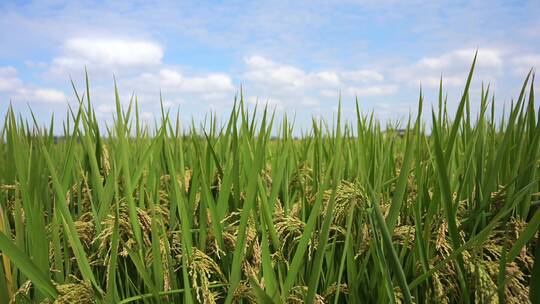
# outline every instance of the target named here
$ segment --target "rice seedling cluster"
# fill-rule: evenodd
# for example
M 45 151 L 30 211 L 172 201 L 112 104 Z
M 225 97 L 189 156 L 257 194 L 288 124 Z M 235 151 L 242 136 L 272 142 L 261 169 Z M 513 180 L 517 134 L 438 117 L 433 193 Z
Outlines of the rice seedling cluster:
M 441 84 L 437 110 L 422 114 L 423 96 L 419 98 L 418 114 L 407 122 L 403 133 L 360 111 L 357 101 L 356 120 L 344 122 L 339 111 L 335 123 L 314 119 L 310 130 L 297 139 L 292 122 L 286 116 L 277 118 L 275 113 L 261 107 L 248 111 L 239 95 L 227 121 L 221 125 L 214 116 L 201 127 L 194 124 L 185 131 L 178 117 L 164 109 L 154 126 L 142 125 L 136 101 L 122 109 L 117 91 L 115 123 L 101 129 L 92 106 L 88 80 L 84 92 L 74 89 L 80 106 L 69 110 L 61 128 L 51 123 L 45 127 L 8 109 L 0 135 L 0 303 L 418 303 L 525 303 L 540 298 L 540 248 L 538 241 L 540 206 L 540 113 L 534 103 L 533 75 L 529 72 L 518 97 L 501 117 L 495 114 L 496 105 L 488 88 L 483 89 L 479 101 L 470 102 L 469 90 L 474 63 L 455 114 L 449 116 Z M 480 107 L 473 115 L 472 105 Z

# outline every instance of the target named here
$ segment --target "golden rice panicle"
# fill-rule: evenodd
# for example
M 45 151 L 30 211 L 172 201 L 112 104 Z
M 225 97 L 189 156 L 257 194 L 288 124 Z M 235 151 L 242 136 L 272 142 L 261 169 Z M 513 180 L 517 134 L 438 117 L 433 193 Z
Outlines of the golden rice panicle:
M 92 304 L 97 303 L 96 297 L 89 282 L 81 282 L 79 283 L 71 283 L 58 285 L 57 289 L 60 295 L 52 304 Z

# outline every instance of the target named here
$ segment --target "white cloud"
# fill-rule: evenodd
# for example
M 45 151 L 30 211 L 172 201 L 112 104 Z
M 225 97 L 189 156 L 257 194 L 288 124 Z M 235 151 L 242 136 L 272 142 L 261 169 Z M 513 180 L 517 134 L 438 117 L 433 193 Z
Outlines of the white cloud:
M 12 91 L 14 90 L 21 85 L 21 84 L 20 80 L 16 78 L 0 77 L 0 92 Z
M 433 76 L 427 75 L 413 80 L 413 81 L 420 80 L 416 83 L 411 83 L 412 85 L 417 86 L 421 83 L 423 86 L 435 88 L 440 86 L 441 76 Z M 442 80 L 444 86 L 459 87 L 463 86 L 465 83 L 465 74 L 460 76 L 444 76 Z
M 255 56 L 257 55 L 253 56 L 252 56 L 245 58 L 245 61 L 248 66 L 254 69 L 272 68 L 276 66 L 276 63 L 261 56 Z
M 102 105 L 98 105 L 96 108 L 97 113 L 100 114 L 104 115 L 105 114 L 111 114 L 115 112 L 116 110 L 113 105 L 107 104 L 100 104 Z
M 512 59 L 511 64 L 512 62 L 513 72 L 517 75 L 523 77 L 532 68 L 536 68 L 534 69 L 540 68 L 540 54 L 528 54 L 530 55 L 520 56 Z
M 212 73 L 201 76 L 186 76 L 176 70 L 165 68 L 156 73 L 145 73 L 133 81 L 133 85 L 141 85 L 136 89 L 139 90 L 146 88 L 152 90 L 161 89 L 166 92 L 202 93 L 208 94 L 213 93 L 233 92 L 234 88 L 231 77 L 229 75 L 221 73 Z
M 297 109 L 303 111 L 307 108 L 314 110 L 325 104 L 330 104 L 338 100 L 340 93 L 348 102 L 356 96 L 386 96 L 395 94 L 398 88 L 396 83 L 384 82 L 385 78 L 381 72 L 371 69 L 335 70 L 306 71 L 296 66 L 279 63 L 260 56 L 245 57 L 246 68 L 242 80 L 247 80 L 246 88 L 250 89 L 250 94 L 258 96 L 263 100 L 278 101 L 281 108 Z
M 11 100 L 41 103 L 51 103 L 66 102 L 66 97 L 64 92 L 55 89 L 38 87 L 38 88 L 24 84 L 22 80 L 18 76 L 18 71 L 13 67 L 0 67 L 0 92 L 2 96 Z
M 341 83 L 340 78 L 336 72 L 328 71 L 322 71 L 324 72 L 319 72 L 315 74 L 315 78 L 318 78 L 316 79 L 321 81 L 320 82 L 333 85 L 340 85 Z
M 271 110 L 283 111 L 285 108 L 284 102 L 282 100 L 273 98 L 260 99 L 256 96 L 250 96 L 246 98 L 248 103 L 252 105 L 265 106 L 269 106 L 267 107 Z
M 63 46 L 62 54 L 53 60 L 53 71 L 61 73 L 67 70 L 75 69 L 79 70 L 86 65 L 94 69 L 101 68 L 111 69 L 147 66 L 153 66 L 161 64 L 164 53 L 163 48 L 158 44 L 154 42 L 142 40 L 113 39 L 109 38 L 74 38 L 66 41 Z
M 283 91 L 316 90 L 324 97 L 336 96 L 337 90 L 355 91 L 363 95 L 386 95 L 395 92 L 396 85 L 379 85 L 384 81 L 384 77 L 379 71 L 365 69 L 340 71 L 326 70 L 310 72 L 305 71 L 298 67 L 278 63 L 260 56 L 252 56 L 245 59 L 246 66 L 246 70 L 243 77 L 249 81 L 249 84 L 258 88 L 262 88 L 269 92 Z
M 17 74 L 17 70 L 13 67 L 0 67 L 0 92 L 11 92 L 19 90 L 22 88 L 22 81 L 18 78 Z
M 287 89 L 285 90 L 303 89 L 324 87 L 329 88 L 337 88 L 343 85 L 340 73 L 336 71 L 325 70 L 314 72 L 307 72 L 298 67 L 290 65 L 278 63 L 260 56 L 251 56 L 245 58 L 246 68 L 243 78 L 258 86 L 271 87 L 282 90 Z
M 187 91 L 195 92 L 222 91 L 230 91 L 235 90 L 231 79 L 228 75 L 220 73 L 213 73 L 207 75 L 203 77 L 187 77 L 185 78 L 182 86 L 182 90 Z
M 165 108 L 174 109 L 179 105 L 183 110 L 183 115 L 192 112 L 195 116 L 198 112 L 219 107 L 223 107 L 233 100 L 236 88 L 231 77 L 224 73 L 205 73 L 196 75 L 185 73 L 175 67 L 162 65 L 158 68 L 147 71 L 137 69 L 119 78 L 118 87 L 121 97 L 121 102 L 127 102 L 134 93 L 142 110 L 159 112 L 160 108 L 160 94 Z M 115 104 L 111 94 L 113 90 L 112 83 L 103 81 L 94 81 L 93 99 L 99 103 L 95 106 L 102 117 L 111 117 L 110 113 L 115 111 L 108 104 Z
M 54 89 L 48 89 L 44 88 L 46 89 L 37 89 L 32 93 L 35 100 L 40 102 L 47 103 L 57 103 L 66 102 L 66 97 L 64 93 L 64 92 Z
M 457 65 L 468 64 L 471 64 L 475 50 L 473 49 L 460 49 L 434 57 L 425 57 L 418 61 L 418 66 L 423 68 L 441 70 Z M 477 65 L 480 67 L 501 67 L 503 62 L 501 52 L 494 49 L 483 49 L 479 51 L 479 59 Z
M 31 86 L 24 86 L 17 90 L 5 93 L 10 99 L 19 102 L 26 102 L 38 104 L 50 104 L 48 105 L 63 103 L 67 102 L 68 100 L 64 92 L 56 89 L 40 87 L 36 88 Z
M 415 87 L 421 84 L 427 87 L 438 87 L 440 83 L 440 78 L 442 77 L 444 86 L 459 87 L 464 85 L 466 79 L 466 75 L 472 63 L 475 53 L 475 49 L 458 49 L 438 56 L 424 57 L 412 64 L 400 66 L 394 69 L 392 75 L 399 81 Z M 497 49 L 479 49 L 475 71 L 475 78 L 491 82 L 495 81 L 497 75 L 501 74 L 504 63 L 504 56 L 503 52 Z
M 301 3 L 290 5 L 282 3 L 224 4 L 209 8 L 184 4 L 181 9 L 171 2 L 160 6 L 107 3 L 97 6 L 89 2 L 69 1 L 55 6 L 46 1 L 34 1 L 21 6 L 12 4 L 3 11 L 0 23 L 6 29 L 1 36 L 3 58 L 18 60 L 17 67 L 28 58 L 26 77 L 0 75 L 0 91 L 19 96 L 35 97 L 34 91 L 50 86 L 65 89 L 70 97 L 69 74 L 74 76 L 79 88 L 85 88 L 79 81 L 84 64 L 88 66 L 91 79 L 92 98 L 97 102 L 112 101 L 112 73 L 116 74 L 121 88 L 130 92 L 134 88 L 140 99 L 157 102 L 160 88 L 167 105 L 185 102 L 187 110 L 200 111 L 193 104 L 216 102 L 221 99 L 231 101 L 236 87 L 231 79 L 242 81 L 251 95 L 278 100 L 286 107 L 310 103 L 327 105 L 335 103 L 340 91 L 345 102 L 347 93 L 369 96 L 368 100 L 394 92 L 398 84 L 400 93 L 379 99 L 399 107 L 394 101 L 416 100 L 418 85 L 437 88 L 441 74 L 446 85 L 457 91 L 463 87 L 475 49 L 453 50 L 455 46 L 480 46 L 477 79 L 486 80 L 495 79 L 512 85 L 514 73 L 521 79 L 532 65 L 538 67 L 538 58 L 516 58 L 513 67 L 509 51 L 516 50 L 535 53 L 538 45 L 538 21 L 532 17 L 539 5 L 506 5 L 501 1 L 476 1 L 470 5 L 460 6 L 422 1 L 409 2 L 386 0 L 380 6 L 376 0 L 357 0 L 311 6 Z M 210 58 L 211 62 L 248 54 L 275 54 L 268 57 L 254 56 L 246 58 L 246 64 L 225 61 L 225 66 L 231 66 L 230 77 L 226 74 L 192 74 L 167 65 L 164 46 L 172 50 L 188 48 L 189 53 L 201 51 L 196 57 L 219 56 L 221 51 L 227 53 L 225 57 Z M 383 41 L 357 29 L 356 24 L 371 24 L 380 31 L 391 25 L 398 25 L 402 34 Z M 501 87 L 497 92 L 499 101 L 503 93 L 515 90 Z M 400 69 L 388 65 L 404 60 Z M 483 49 L 485 44 L 506 49 Z M 413 62 L 407 58 L 412 54 L 420 56 Z M 42 70 L 60 72 L 53 75 Z M 142 77 L 143 72 L 152 76 L 148 78 Z M 148 102 L 144 110 L 154 106 Z M 194 70 L 208 67 L 192 66 Z M 449 50 L 440 54 L 435 50 Z M 357 63 L 368 63 L 360 68 Z M 363 3 L 359 8 L 353 3 Z
M 382 96 L 391 95 L 397 92 L 397 85 L 371 85 L 373 86 L 357 87 L 349 87 L 343 92 L 350 96 Z
M 340 90 L 339 89 L 333 90 L 325 89 L 323 89 L 319 91 L 320 96 L 326 98 L 337 98 L 339 95 L 340 94 Z
M 260 56 L 252 56 L 245 59 L 245 62 L 247 66 L 247 70 L 243 77 L 250 81 L 264 85 L 280 87 L 286 87 L 291 88 L 304 86 L 306 84 L 308 77 L 304 71 L 293 66 L 276 63 Z
M 9 66 L 5 67 L 0 67 L 0 77 L 3 76 L 10 76 L 18 74 L 16 68 Z
M 154 113 L 146 111 L 140 113 L 140 117 L 143 121 L 148 122 L 149 122 L 153 121 L 155 117 L 154 114 Z
M 376 71 L 372 70 L 357 70 L 355 71 L 350 71 L 344 72 L 342 73 L 342 77 L 346 78 L 348 80 L 360 82 L 379 81 L 383 81 L 384 79 L 383 75 L 380 73 Z

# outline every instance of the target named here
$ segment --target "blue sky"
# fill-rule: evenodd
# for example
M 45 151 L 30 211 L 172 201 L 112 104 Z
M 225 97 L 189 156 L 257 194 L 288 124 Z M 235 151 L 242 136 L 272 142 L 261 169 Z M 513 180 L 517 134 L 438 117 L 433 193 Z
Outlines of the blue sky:
M 456 104 L 475 50 L 479 50 L 478 67 L 471 94 L 478 94 L 482 82 L 490 84 L 500 108 L 514 99 L 529 68 L 540 66 L 540 1 L 425 1 L 421 0 L 295 1 L 71 1 L 50 0 L 46 1 L 3 1 L 0 6 L 0 115 L 10 103 L 25 116 L 29 105 L 43 122 L 53 113 L 61 117 L 65 113 L 67 103 L 75 104 L 70 82 L 70 76 L 79 88 L 83 89 L 83 68 L 87 66 L 91 81 L 93 100 L 99 119 L 105 122 L 111 120 L 114 103 L 112 84 L 116 75 L 123 102 L 127 102 L 132 92 L 137 95 L 144 118 L 150 121 L 159 113 L 159 93 L 162 92 L 166 108 L 179 109 L 183 119 L 201 119 L 210 111 L 223 115 L 230 110 L 234 96 L 242 85 L 248 103 L 267 103 L 279 112 L 296 116 L 298 126 L 308 126 L 311 115 L 333 118 L 341 92 L 346 117 L 351 117 L 356 95 L 364 112 L 372 111 L 383 120 L 402 120 L 415 111 L 420 84 L 427 98 L 426 108 L 436 101 L 438 82 L 442 74 L 451 109 Z

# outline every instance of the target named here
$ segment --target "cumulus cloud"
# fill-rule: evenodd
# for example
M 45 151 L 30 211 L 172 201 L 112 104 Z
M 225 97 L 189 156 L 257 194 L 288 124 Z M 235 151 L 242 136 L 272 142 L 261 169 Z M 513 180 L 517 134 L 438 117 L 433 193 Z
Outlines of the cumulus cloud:
M 225 111 L 232 102 L 234 93 L 238 88 L 234 83 L 238 81 L 244 84 L 244 94 L 247 104 L 266 104 L 279 111 L 301 111 L 307 113 L 325 113 L 334 107 L 340 95 L 345 103 L 354 101 L 354 97 L 361 97 L 363 110 L 374 110 L 386 117 L 406 115 L 416 102 L 416 98 L 396 99 L 397 92 L 408 88 L 417 87 L 420 83 L 425 87 L 437 87 L 442 74 L 444 85 L 458 91 L 462 88 L 475 51 L 474 49 L 458 49 L 438 55 L 420 58 L 416 61 L 396 67 L 372 66 L 365 68 L 340 69 L 336 68 L 308 69 L 301 66 L 279 62 L 259 55 L 245 57 L 243 66 L 237 68 L 234 76 L 224 72 L 193 73 L 162 62 L 163 50 L 159 45 L 140 40 L 126 41 L 113 40 L 106 43 L 102 40 L 95 45 L 86 39 L 67 40 L 61 53 L 48 65 L 64 70 L 79 69 L 86 61 L 91 70 L 100 69 L 111 72 L 120 69 L 128 72 L 119 77 L 120 85 L 123 90 L 129 90 L 128 94 L 122 94 L 122 101 L 127 101 L 134 89 L 144 112 L 157 111 L 159 106 L 155 106 L 161 92 L 165 108 L 181 105 L 189 113 L 220 109 Z M 474 78 L 492 82 L 511 66 L 505 64 L 510 61 L 516 71 L 520 68 L 539 64 L 540 56 L 535 54 L 513 58 L 513 54 L 496 49 L 480 49 Z M 66 102 L 66 94 L 53 88 L 34 87 L 22 82 L 13 67 L 0 68 L 0 92 L 8 92 L 19 100 L 48 103 Z M 98 116 L 111 119 L 113 111 L 112 82 L 97 74 L 98 81 L 93 81 L 93 98 L 96 102 Z M 114 45 L 109 51 L 104 45 Z M 129 54 L 124 58 L 121 53 Z
M 474 57 L 475 49 L 458 49 L 437 56 L 423 57 L 416 62 L 408 65 L 399 66 L 392 71 L 393 76 L 399 81 L 412 86 L 417 86 L 420 84 L 427 87 L 438 87 L 442 76 L 444 86 L 459 87 L 464 85 L 466 79 L 464 74 L 468 71 Z M 479 49 L 475 72 L 476 78 L 491 82 L 494 82 L 496 78 L 502 71 L 504 60 L 502 51 L 495 49 Z
M 191 92 L 214 92 L 218 91 L 220 92 L 224 91 L 229 92 L 234 90 L 231 77 L 229 75 L 222 73 L 212 73 L 202 76 L 196 76 L 192 77 L 186 76 L 176 70 L 168 69 L 161 69 L 158 74 L 144 74 L 142 78 L 164 89 L 169 89 L 174 91 Z
M 461 66 L 464 64 L 471 64 L 475 49 L 459 49 L 439 56 L 422 58 L 418 63 L 418 66 L 422 68 L 439 70 L 446 69 L 450 67 L 454 67 L 457 65 Z M 491 49 L 482 49 L 479 53 L 481 57 L 477 65 L 479 67 L 499 67 L 503 65 L 502 55 L 499 50 Z
M 128 82 L 133 86 L 142 91 L 150 91 L 161 90 L 165 93 L 192 93 L 208 95 L 223 93 L 230 93 L 235 90 L 231 77 L 223 73 L 212 73 L 196 76 L 187 76 L 177 70 L 169 68 L 161 68 L 158 72 L 152 73 L 143 73 Z
M 16 91 L 22 88 L 22 81 L 18 78 L 17 74 L 17 70 L 13 67 L 0 67 L 0 92 L 11 92 Z
M 37 89 L 32 93 L 33 95 L 33 99 L 44 103 L 57 103 L 66 102 L 66 97 L 64 93 L 64 92 L 54 89 L 50 89 L 44 88 L 46 89 Z
M 252 105 L 267 105 L 270 110 L 283 111 L 285 108 L 284 102 L 282 100 L 274 98 L 259 99 L 257 96 L 248 96 L 247 98 L 247 102 Z
M 21 101 L 43 103 L 51 103 L 66 102 L 66 97 L 63 91 L 50 88 L 32 87 L 34 86 L 25 85 L 18 75 L 18 71 L 13 67 L 0 67 L 0 93 L 4 99 L 5 98 L 16 101 Z
M 340 85 L 341 83 L 340 78 L 336 72 L 330 71 L 321 71 L 323 72 L 318 72 L 314 74 L 314 77 L 316 81 L 327 84 L 332 85 Z
M 252 82 L 263 85 L 274 86 L 279 86 L 283 88 L 292 88 L 305 86 L 309 76 L 302 70 L 291 65 L 279 64 L 260 56 L 252 56 L 245 59 L 245 62 L 247 66 L 247 70 L 243 78 Z
M 152 108 L 155 112 L 160 110 L 160 96 L 164 107 L 175 109 L 178 105 L 183 109 L 182 113 L 203 112 L 232 103 L 237 88 L 233 83 L 232 77 L 225 73 L 200 73 L 194 74 L 186 72 L 177 67 L 161 65 L 151 71 L 140 71 L 120 78 L 118 83 L 121 101 L 128 102 L 134 92 L 142 109 L 148 111 Z M 103 117 L 110 116 L 111 108 L 107 105 L 115 103 L 110 93 L 113 89 L 111 82 L 100 82 L 99 88 L 94 89 L 94 99 L 101 103 L 97 109 Z
M 260 96 L 272 100 L 279 100 L 282 108 L 289 107 L 293 108 L 298 105 L 315 107 L 323 103 L 337 100 L 340 94 L 347 98 L 354 98 L 354 96 L 385 96 L 394 94 L 399 86 L 393 83 L 384 83 L 385 78 L 381 72 L 369 69 L 343 70 L 330 70 L 308 71 L 296 66 L 276 62 L 261 56 L 250 56 L 245 59 L 245 71 L 242 78 L 247 81 L 247 86 Z
M 349 100 L 354 100 L 354 96 L 386 96 L 394 94 L 398 87 L 396 83 L 387 82 L 381 71 L 369 69 L 353 69 L 349 70 L 323 69 L 309 71 L 294 65 L 280 63 L 265 57 L 254 55 L 245 58 L 243 67 L 234 79 L 244 84 L 244 95 L 249 104 L 257 102 L 261 104 L 266 104 L 278 110 L 302 108 L 303 110 L 314 109 L 331 104 L 337 100 L 340 95 Z M 141 104 L 149 104 L 157 100 L 161 93 L 166 106 L 170 107 L 177 104 L 201 106 L 211 109 L 221 108 L 232 102 L 235 91 L 239 89 L 234 83 L 233 77 L 226 73 L 219 73 L 213 72 L 207 73 L 189 74 L 176 67 L 163 64 L 159 64 L 151 69 L 133 69 L 131 74 L 121 78 L 121 87 L 128 90 L 134 90 Z M 106 93 L 102 90 L 93 96 L 101 100 L 106 100 Z M 108 107 L 104 106 L 97 110 L 102 113 L 110 112 Z
M 337 70 L 327 70 L 308 72 L 296 66 L 278 63 L 266 58 L 259 56 L 253 56 L 245 58 L 246 70 L 242 77 L 247 80 L 252 84 L 261 87 L 269 87 L 277 89 L 317 89 L 324 92 L 330 92 L 336 89 L 345 89 L 353 86 L 364 85 L 368 85 L 366 88 L 358 88 L 358 91 L 370 91 L 376 96 L 378 91 L 382 92 L 379 85 L 375 86 L 369 86 L 370 84 L 383 82 L 384 76 L 378 71 L 365 69 L 357 70 L 347 70 L 343 71 Z
M 515 75 L 521 76 L 525 75 L 531 68 L 535 68 L 536 69 L 540 68 L 540 54 L 527 54 L 529 55 L 521 56 L 517 57 L 513 59 L 512 60 L 513 71 Z
M 350 87 L 346 88 L 345 93 L 350 96 L 382 96 L 391 95 L 397 92 L 398 86 L 390 84 L 388 85 L 375 85 L 364 87 Z
M 377 81 L 383 81 L 384 79 L 383 75 L 380 72 L 372 70 L 354 70 L 356 71 L 351 71 L 343 72 L 342 75 L 345 79 L 352 81 L 364 82 Z
M 285 90 L 319 88 L 336 88 L 343 85 L 341 72 L 329 70 L 324 70 L 312 72 L 308 72 L 296 66 L 278 63 L 266 58 L 259 56 L 251 56 L 245 58 L 246 70 L 242 77 L 253 85 L 278 88 Z
M 63 46 L 61 55 L 53 59 L 52 69 L 56 72 L 63 72 L 75 69 L 79 70 L 86 65 L 95 68 L 105 68 L 110 69 L 160 65 L 164 54 L 163 47 L 154 42 L 142 40 L 135 40 L 104 38 L 75 38 L 66 40 Z

